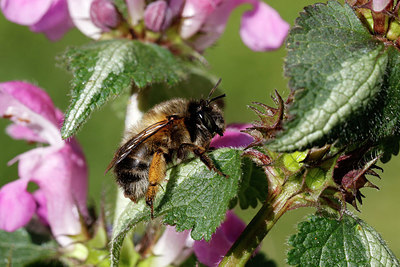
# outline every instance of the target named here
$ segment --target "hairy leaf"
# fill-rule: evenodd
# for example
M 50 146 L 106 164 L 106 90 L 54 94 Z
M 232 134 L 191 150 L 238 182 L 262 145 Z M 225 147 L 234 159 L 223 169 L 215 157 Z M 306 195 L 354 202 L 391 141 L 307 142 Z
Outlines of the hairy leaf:
M 66 113 L 64 124 L 61 130 L 63 138 L 67 138 L 76 133 L 78 129 L 86 120 L 93 110 L 102 106 L 107 100 L 120 94 L 122 90 L 128 90 L 134 85 L 140 89 L 145 87 L 153 83 L 164 83 L 170 85 L 175 84 L 186 76 L 181 62 L 177 59 L 166 49 L 153 44 L 146 44 L 136 41 L 114 39 L 116 40 L 102 41 L 77 48 L 71 48 L 64 54 L 63 58 L 68 68 L 73 74 L 72 89 L 72 102 Z
M 380 91 L 388 60 L 388 56 L 383 44 L 372 37 L 353 11 L 347 4 L 343 6 L 335 1 L 330 1 L 326 4 L 317 4 L 306 7 L 304 11 L 296 21 L 296 25 L 290 32 L 287 43 L 288 53 L 285 68 L 286 75 L 290 78 L 289 86 L 296 91 L 294 103 L 289 109 L 289 115 L 292 119 L 283 126 L 285 130 L 270 143 L 269 147 L 275 150 L 282 151 L 302 150 L 317 145 L 322 145 L 328 140 L 336 137 L 332 135 L 332 130 L 339 128 L 342 135 L 353 135 L 345 127 L 347 122 L 354 116 L 364 111 L 376 102 L 376 97 Z
M 155 201 L 154 214 L 156 217 L 163 216 L 163 222 L 172 225 L 176 226 L 177 231 L 182 231 L 186 229 L 192 229 L 191 234 L 192 238 L 198 240 L 202 239 L 209 240 L 216 229 L 224 219 L 230 202 L 237 194 L 239 189 L 239 185 L 243 178 L 243 170 L 249 171 L 249 167 L 242 167 L 241 150 L 227 148 L 223 148 L 209 153 L 210 156 L 221 171 L 229 176 L 229 178 L 222 177 L 210 170 L 198 159 L 192 160 L 169 169 L 166 176 L 165 181 L 161 185 Z M 150 219 L 150 210 L 143 200 L 136 203 L 130 203 L 119 217 L 118 222 L 114 229 L 111 252 L 113 265 L 118 266 L 119 251 L 123 240 L 127 232 L 135 226 L 139 222 Z
M 341 221 L 328 217 L 312 216 L 306 221 L 299 224 L 299 232 L 289 239 L 289 244 L 293 247 L 288 253 L 288 262 L 290 265 L 311 266 L 400 266 L 397 259 L 380 236 L 374 229 L 352 214 L 345 214 Z
M 25 229 L 19 229 L 14 232 L 10 232 L 0 231 L 0 257 L 2 264 L 12 266 L 22 266 L 34 261 L 46 259 L 56 255 L 56 244 L 52 242 L 45 243 L 40 245 L 33 243 L 29 234 Z
M 399 151 L 400 131 L 400 52 L 396 49 L 392 47 L 387 49 L 388 57 L 389 58 L 382 85 L 382 89 L 376 97 L 375 102 L 367 110 L 351 118 L 346 124 L 346 132 L 339 128 L 332 131 L 332 136 L 338 138 L 337 146 L 342 146 L 357 143 L 366 143 L 372 148 L 369 153 L 374 157 L 383 154 L 382 161 L 388 162 L 392 154 L 397 155 Z M 345 133 L 347 132 L 353 133 L 350 135 Z

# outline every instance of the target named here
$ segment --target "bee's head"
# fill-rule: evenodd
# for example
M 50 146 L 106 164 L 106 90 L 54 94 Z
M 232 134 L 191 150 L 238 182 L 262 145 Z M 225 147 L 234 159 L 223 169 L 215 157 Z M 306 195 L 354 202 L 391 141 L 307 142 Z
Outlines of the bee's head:
M 222 112 L 218 106 L 215 101 L 226 96 L 225 94 L 212 98 L 211 97 L 214 92 L 218 86 L 221 80 L 221 78 L 211 91 L 207 99 L 202 99 L 197 107 L 196 112 L 197 121 L 204 125 L 208 129 L 210 133 L 214 135 L 216 133 L 222 136 L 225 129 L 225 123 Z

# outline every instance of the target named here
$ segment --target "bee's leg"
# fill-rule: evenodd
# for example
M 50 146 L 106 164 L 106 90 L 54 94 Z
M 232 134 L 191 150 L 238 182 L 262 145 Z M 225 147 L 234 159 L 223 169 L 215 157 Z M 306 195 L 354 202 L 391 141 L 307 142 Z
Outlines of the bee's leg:
M 157 187 L 161 181 L 165 176 L 166 168 L 166 162 L 163 151 L 158 151 L 154 153 L 149 169 L 149 185 L 145 198 L 147 205 L 149 205 L 151 209 L 151 216 L 152 220 L 154 218 L 153 213 L 154 212 L 153 205 L 153 201 L 155 197 L 157 191 Z
M 199 157 L 200 159 L 209 169 L 214 171 L 220 175 L 226 177 L 224 178 L 228 178 L 229 176 L 220 171 L 215 165 L 211 158 L 206 154 L 207 149 L 206 148 L 189 143 L 184 143 L 182 144 L 181 144 L 178 150 L 178 155 L 183 154 L 185 150 L 187 150 L 192 151 L 195 155 Z

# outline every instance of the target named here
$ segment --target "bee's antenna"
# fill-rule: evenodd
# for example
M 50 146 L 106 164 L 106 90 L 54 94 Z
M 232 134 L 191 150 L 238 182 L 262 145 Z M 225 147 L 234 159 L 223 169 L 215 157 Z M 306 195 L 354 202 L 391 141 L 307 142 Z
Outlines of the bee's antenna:
M 218 96 L 211 99 L 210 99 L 212 95 L 218 87 L 222 79 L 220 78 L 216 84 L 212 89 L 210 92 L 206 101 L 207 105 L 208 105 L 212 102 L 221 98 L 225 97 L 226 95 L 227 94 L 223 94 Z
M 223 95 L 220 95 L 216 97 L 212 98 L 212 99 L 207 101 L 208 104 L 214 101 L 224 97 L 227 95 L 225 94 L 221 94 Z
M 209 100 L 215 91 L 218 87 L 221 82 L 222 79 L 220 78 L 215 85 L 211 90 L 209 94 L 207 99 L 208 103 L 212 101 L 213 100 Z

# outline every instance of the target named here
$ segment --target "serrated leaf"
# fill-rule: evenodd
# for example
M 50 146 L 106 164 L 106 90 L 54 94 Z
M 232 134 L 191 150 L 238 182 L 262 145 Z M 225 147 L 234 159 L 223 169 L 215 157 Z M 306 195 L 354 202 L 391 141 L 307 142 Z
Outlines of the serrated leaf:
M 191 234 L 192 238 L 196 240 L 204 239 L 209 241 L 211 236 L 223 220 L 231 199 L 237 195 L 239 184 L 242 178 L 242 165 L 241 150 L 227 148 L 223 148 L 209 153 L 210 156 L 221 171 L 229 176 L 229 178 L 222 177 L 210 170 L 198 159 L 192 160 L 169 169 L 167 173 L 165 181 L 161 184 L 160 189 L 156 197 L 154 213 L 156 217 L 164 215 L 163 222 L 172 225 L 176 226 L 177 231 L 182 231 L 186 229 L 192 229 Z M 117 224 L 114 228 L 111 252 L 113 265 L 117 267 L 120 247 L 126 233 L 138 223 L 142 221 L 150 219 L 150 210 L 143 200 L 136 203 L 130 203 L 122 213 L 119 218 Z
M 368 108 L 365 112 L 351 118 L 346 125 L 346 130 L 345 132 L 340 129 L 333 131 L 332 135 L 338 139 L 338 146 L 355 143 L 362 143 L 366 141 L 374 148 L 369 152 L 374 157 L 383 153 L 382 162 L 388 162 L 392 154 L 397 155 L 399 151 L 400 129 L 400 52 L 392 47 L 387 48 L 388 57 L 389 58 L 382 85 L 382 89 L 376 98 L 375 103 Z
M 345 214 L 341 221 L 330 217 L 311 216 L 308 220 L 299 224 L 299 232 L 289 239 L 289 244 L 294 247 L 288 253 L 288 262 L 290 265 L 311 266 L 399 266 L 399 262 L 381 237 L 374 229 L 352 214 Z
M 266 176 L 264 172 L 261 168 L 256 166 L 250 159 L 245 158 L 242 165 L 243 177 L 240 183 L 238 195 L 240 208 L 242 209 L 246 209 L 251 206 L 253 208 L 257 207 L 258 201 L 262 202 L 261 203 L 267 199 L 268 191 L 268 182 Z
M 20 229 L 13 232 L 0 231 L 0 265 L 8 266 L 8 264 L 11 266 L 23 266 L 34 261 L 46 259 L 56 255 L 56 244 L 53 242 L 49 242 L 39 245 L 33 243 L 29 234 L 25 229 Z
M 330 1 L 326 4 L 317 4 L 306 7 L 304 11 L 296 21 L 296 25 L 290 32 L 287 43 L 288 53 L 285 68 L 286 74 L 290 79 L 289 86 L 296 91 L 295 100 L 289 110 L 289 115 L 293 118 L 283 126 L 285 130 L 269 144 L 269 148 L 280 151 L 288 151 L 301 150 L 317 145 L 323 145 L 330 136 L 332 130 L 345 125 L 352 116 L 363 111 L 375 102 L 375 98 L 380 91 L 388 60 L 388 56 L 383 44 L 372 37 L 353 11 L 347 4 L 343 6 L 335 1 Z M 340 131 L 347 131 L 343 126 Z
M 76 133 L 79 128 L 86 120 L 93 110 L 105 104 L 111 97 L 119 95 L 121 91 L 130 89 L 133 83 L 139 89 L 143 88 L 152 83 L 165 83 L 169 85 L 173 85 L 185 77 L 182 63 L 176 58 L 165 48 L 152 44 L 145 44 L 138 41 L 113 39 L 109 41 L 101 41 L 77 48 L 71 48 L 63 56 L 67 66 L 72 72 L 74 77 L 72 83 L 73 89 L 71 94 L 72 98 L 71 104 L 66 113 L 64 123 L 61 130 L 63 138 L 67 138 Z

